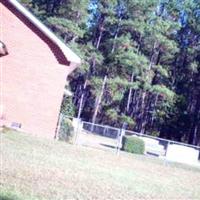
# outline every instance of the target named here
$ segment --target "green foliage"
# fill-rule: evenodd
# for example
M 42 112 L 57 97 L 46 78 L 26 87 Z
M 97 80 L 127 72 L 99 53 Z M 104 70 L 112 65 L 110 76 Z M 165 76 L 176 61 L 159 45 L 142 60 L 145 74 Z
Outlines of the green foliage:
M 110 79 L 107 81 L 107 89 L 109 92 L 109 94 L 113 101 L 115 101 L 119 102 L 123 99 L 124 95 L 124 89 L 127 88 L 128 84 L 128 81 L 119 77 L 114 77 L 116 78 Z
M 159 137 L 160 133 L 159 131 L 153 131 L 152 130 L 151 135 L 155 137 Z
M 58 137 L 60 141 L 71 142 L 72 142 L 74 135 L 74 128 L 73 128 L 71 120 L 63 118 L 61 122 L 60 128 L 59 132 Z
M 83 73 L 87 73 L 89 69 L 89 64 L 87 59 L 89 58 L 87 56 L 85 50 L 87 47 L 87 46 L 73 42 L 69 42 L 71 43 L 68 43 L 69 48 L 71 48 L 81 59 L 81 66 L 76 70 L 78 71 L 82 74 Z
M 32 3 L 32 0 L 19 0 L 20 2 L 27 6 Z
M 164 97 L 162 98 L 167 98 L 168 100 L 173 101 L 175 93 L 166 87 L 167 86 L 161 85 L 153 85 L 151 89 L 151 91 L 161 95 Z
M 140 154 L 144 154 L 145 148 L 145 144 L 143 140 L 135 136 L 124 136 L 122 140 L 122 148 L 123 150 L 131 153 Z
M 73 101 L 75 105 L 76 109 L 73 108 L 72 99 L 68 99 L 62 106 L 62 113 L 72 115 L 77 111 L 80 105 L 80 94 L 83 94 L 83 106 L 81 116 L 86 120 L 93 120 L 95 111 L 97 111 L 96 121 L 112 125 L 121 126 L 121 121 L 125 121 L 129 124 L 129 128 L 139 132 L 150 133 L 157 130 L 163 137 L 174 138 L 180 141 L 187 140 L 191 143 L 195 142 L 200 144 L 199 124 L 200 120 L 199 112 L 200 74 L 200 66 L 199 57 L 200 47 L 199 43 L 200 23 L 200 6 L 199 1 L 193 0 L 187 0 L 181 1 L 173 0 L 169 1 L 147 0 L 139 0 L 123 1 L 113 0 L 109 1 L 103 0 L 53 0 L 49 1 L 43 0 L 20 0 L 30 9 L 45 23 L 77 54 L 81 57 L 82 64 L 70 77 L 70 84 L 74 93 Z M 103 80 L 106 74 L 108 76 L 100 102 L 97 101 L 102 89 Z M 178 100 L 180 96 L 184 98 L 184 103 Z M 193 138 L 198 138 L 198 141 L 193 141 Z M 87 86 L 84 88 L 85 81 L 87 81 Z M 194 137 L 196 129 L 198 134 Z
M 200 64 L 196 61 L 192 62 L 189 66 L 189 69 L 194 73 L 198 73 L 198 69 L 200 68 Z
M 118 118 L 118 114 L 116 110 L 114 109 L 110 109 L 106 111 L 106 114 L 109 118 L 110 119 L 113 121 L 116 121 Z
M 93 94 L 95 94 L 96 96 L 100 95 L 101 85 L 102 87 L 103 79 L 101 78 L 93 77 L 90 81 L 91 86 L 92 84 L 93 92 L 92 90 Z
M 155 65 L 154 67 L 155 71 L 159 73 L 162 77 L 164 77 L 168 78 L 169 76 L 168 70 L 162 66 L 160 65 Z
M 5 193 L 1 192 L 0 195 L 0 199 L 3 200 L 20 200 L 20 198 L 15 194 L 13 194 L 14 192 L 13 193 L 9 192 L 3 192 Z
M 70 40 L 70 35 L 71 33 L 71 38 L 75 37 L 73 36 L 83 37 L 84 32 L 81 29 L 78 25 L 79 24 L 75 24 L 70 20 L 63 18 L 53 17 L 49 17 L 47 20 L 48 23 L 55 28 L 59 29 L 60 32 L 61 30 L 61 32 L 66 34 L 67 36 L 68 34 L 68 40 Z
M 72 97 L 71 97 L 64 95 L 61 107 L 61 113 L 66 116 L 72 116 L 72 118 L 75 114 L 75 107 L 73 103 L 72 102 Z
M 6 133 L 5 134 L 10 132 L 11 130 L 11 129 L 5 126 L 1 127 L 0 125 L 0 131 L 2 131 L 2 133 Z
M 133 129 L 135 125 L 135 121 L 130 117 L 126 115 L 122 114 L 123 115 L 119 117 L 121 122 L 121 123 L 125 123 L 123 122 L 127 123 L 130 129 Z

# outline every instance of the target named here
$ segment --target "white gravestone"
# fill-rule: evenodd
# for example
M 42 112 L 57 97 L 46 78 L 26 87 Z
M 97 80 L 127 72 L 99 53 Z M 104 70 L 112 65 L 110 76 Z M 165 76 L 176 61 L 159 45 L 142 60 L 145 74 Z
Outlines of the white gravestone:
M 199 152 L 199 151 L 191 147 L 183 146 L 175 144 L 169 144 L 167 150 L 166 159 L 170 161 L 180 162 L 183 163 L 190 164 L 194 164 L 198 162 Z

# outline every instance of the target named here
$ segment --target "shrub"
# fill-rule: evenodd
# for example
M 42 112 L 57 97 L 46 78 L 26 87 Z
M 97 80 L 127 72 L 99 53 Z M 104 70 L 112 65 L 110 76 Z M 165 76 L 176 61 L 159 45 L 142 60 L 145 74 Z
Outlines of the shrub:
M 11 129 L 5 126 L 1 126 L 3 127 L 0 127 L 0 131 L 5 134 L 5 133 L 9 133 L 11 130 Z
M 75 107 L 72 101 L 72 97 L 71 97 L 64 95 L 63 98 L 61 106 L 61 113 L 64 115 L 70 116 L 74 116 L 75 112 Z
M 152 131 L 151 136 L 158 137 L 159 137 L 160 133 L 159 131 Z
M 145 144 L 143 140 L 135 136 L 124 136 L 122 140 L 122 150 L 132 153 L 139 154 L 144 154 L 145 148 Z
M 59 135 L 59 140 L 68 142 L 72 142 L 74 134 L 74 129 L 72 125 L 72 121 L 68 119 L 63 119 L 60 126 L 59 134 L 58 137 Z

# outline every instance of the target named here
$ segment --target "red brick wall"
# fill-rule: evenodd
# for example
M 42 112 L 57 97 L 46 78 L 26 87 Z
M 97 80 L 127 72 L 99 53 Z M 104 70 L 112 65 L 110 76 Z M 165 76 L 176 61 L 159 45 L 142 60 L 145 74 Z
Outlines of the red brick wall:
M 22 124 L 22 129 L 27 132 L 39 135 L 54 137 L 64 87 L 67 76 L 71 70 L 69 66 L 59 64 L 67 61 L 64 59 L 62 54 L 58 48 L 53 44 L 39 31 L 22 16 L 11 7 L 8 9 L 4 4 L 0 3 L 1 23 L 1 28 L 2 32 L 0 38 L 6 45 L 8 49 L 9 55 L 0 58 L 1 70 L 1 106 L 3 103 L 3 116 L 8 126 L 13 122 L 17 122 Z

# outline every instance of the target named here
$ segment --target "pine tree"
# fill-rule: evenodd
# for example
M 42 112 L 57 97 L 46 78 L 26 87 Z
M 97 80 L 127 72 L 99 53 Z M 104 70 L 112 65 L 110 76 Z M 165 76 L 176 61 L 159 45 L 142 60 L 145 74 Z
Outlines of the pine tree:
M 20 0 L 31 10 L 65 42 L 71 48 L 82 58 L 82 66 L 69 77 L 71 89 L 74 93 L 73 99 L 63 99 L 62 110 L 89 121 L 120 127 L 126 122 L 129 128 L 136 131 L 194 144 L 200 144 L 200 56 L 200 5 L 198 0 L 113 0 L 109 1 L 101 0 Z M 73 104 L 76 109 L 70 110 L 67 104 Z

